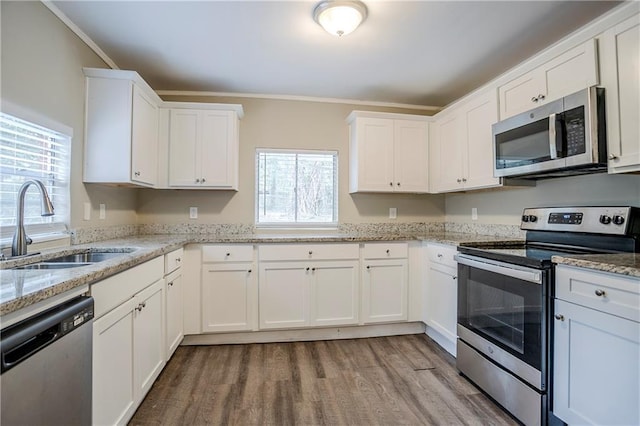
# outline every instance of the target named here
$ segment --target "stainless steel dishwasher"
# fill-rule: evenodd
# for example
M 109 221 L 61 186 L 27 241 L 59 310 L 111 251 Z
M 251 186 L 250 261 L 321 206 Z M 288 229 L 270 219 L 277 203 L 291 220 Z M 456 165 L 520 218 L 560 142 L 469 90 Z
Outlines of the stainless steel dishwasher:
M 80 296 L 4 329 L 0 333 L 1 372 L 0 377 L 0 422 L 3 426 L 22 425 L 91 425 L 92 367 L 92 327 L 94 308 L 93 297 Z

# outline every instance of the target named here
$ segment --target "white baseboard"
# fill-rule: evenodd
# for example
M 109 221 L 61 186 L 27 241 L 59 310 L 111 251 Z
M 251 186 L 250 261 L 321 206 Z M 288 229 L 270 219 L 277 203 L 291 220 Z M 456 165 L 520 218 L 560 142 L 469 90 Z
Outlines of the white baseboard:
M 385 324 L 305 329 L 247 332 L 225 333 L 190 335 L 185 336 L 180 346 L 199 345 L 239 344 L 285 342 L 327 340 L 362 338 L 425 333 L 425 324 L 421 322 L 411 322 L 407 323 Z

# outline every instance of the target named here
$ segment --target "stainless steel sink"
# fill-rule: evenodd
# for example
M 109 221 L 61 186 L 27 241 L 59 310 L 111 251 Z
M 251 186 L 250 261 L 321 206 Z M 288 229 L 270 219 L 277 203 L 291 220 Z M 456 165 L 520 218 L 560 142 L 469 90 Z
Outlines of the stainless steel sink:
M 120 252 L 89 252 L 87 253 L 81 253 L 63 256 L 46 260 L 45 263 L 94 263 L 103 261 L 115 258 L 121 256 L 126 253 Z
M 11 268 L 17 270 L 37 270 L 60 269 L 72 268 L 90 265 L 91 263 L 84 262 L 66 263 L 55 263 L 41 262 L 43 263 L 38 263 Z

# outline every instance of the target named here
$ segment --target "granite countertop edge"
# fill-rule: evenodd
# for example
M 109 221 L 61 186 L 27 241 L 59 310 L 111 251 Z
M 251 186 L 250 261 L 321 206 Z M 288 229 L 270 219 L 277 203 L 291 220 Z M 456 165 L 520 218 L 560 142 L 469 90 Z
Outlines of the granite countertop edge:
M 619 254 L 602 254 L 586 255 L 564 256 L 552 256 L 552 262 L 561 265 L 566 265 L 590 269 L 598 271 L 612 273 L 631 277 L 640 278 L 640 254 L 628 253 L 621 253 Z
M 83 285 L 91 284 L 189 244 L 243 243 L 247 244 L 280 243 L 358 242 L 417 241 L 450 245 L 466 245 L 476 243 L 488 243 L 522 241 L 521 239 L 488 235 L 447 232 L 435 232 L 418 234 L 324 234 L 320 235 L 282 234 L 219 235 L 215 234 L 147 235 L 128 237 L 72 246 L 61 249 L 44 250 L 41 254 L 22 259 L 2 262 L 2 286 L 11 285 L 13 278 L 6 273 L 10 272 L 16 276 L 28 277 L 29 272 L 8 269 L 21 265 L 46 260 L 51 258 L 93 249 L 107 249 L 117 251 L 127 248 L 135 248 L 135 252 L 125 253 L 117 258 L 82 267 L 46 272 L 52 275 L 52 284 L 35 291 L 0 302 L 0 317 Z M 622 268 L 613 263 L 606 269 L 599 263 L 594 267 L 588 261 L 579 266 L 640 277 L 640 265 Z M 569 263 L 571 258 L 560 258 L 559 263 Z M 38 272 L 31 271 L 31 277 L 37 277 Z

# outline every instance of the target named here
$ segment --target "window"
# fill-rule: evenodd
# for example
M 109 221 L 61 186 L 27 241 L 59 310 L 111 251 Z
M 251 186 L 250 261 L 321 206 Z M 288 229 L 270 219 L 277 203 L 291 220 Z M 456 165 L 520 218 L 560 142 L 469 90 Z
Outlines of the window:
M 16 220 L 17 196 L 20 187 L 26 180 L 35 179 L 43 182 L 51 199 L 55 212 L 54 216 L 41 217 L 41 197 L 36 188 L 30 187 L 25 196 L 25 224 L 29 235 L 53 233 L 65 231 L 69 215 L 69 187 L 70 151 L 71 137 L 67 135 L 29 122 L 4 113 L 0 113 L 0 229 L 1 239 L 10 238 L 15 230 Z
M 337 152 L 313 151 L 264 150 L 258 149 L 256 153 L 257 170 L 256 175 L 256 221 L 258 225 L 275 226 L 337 226 L 337 163 L 338 157 Z

